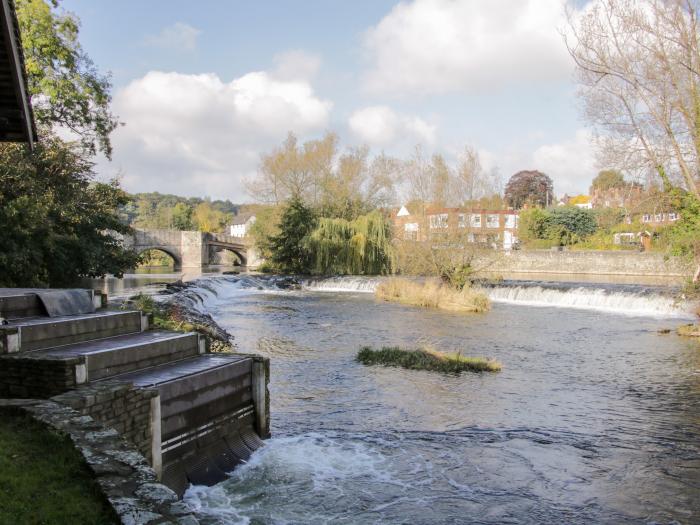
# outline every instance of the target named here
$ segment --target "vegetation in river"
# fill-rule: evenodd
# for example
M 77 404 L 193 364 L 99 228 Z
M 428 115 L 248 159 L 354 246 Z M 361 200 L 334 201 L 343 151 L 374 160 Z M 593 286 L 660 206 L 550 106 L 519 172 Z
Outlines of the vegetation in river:
M 689 337 L 700 337 L 700 324 L 687 324 L 681 326 L 677 328 L 678 335 Z
M 396 277 L 385 280 L 378 285 L 374 295 L 381 300 L 417 306 L 442 309 L 457 312 L 484 312 L 490 308 L 490 302 L 485 293 L 470 286 L 466 285 L 459 289 L 444 283 L 432 280 L 421 282 L 417 282 L 409 279 Z
M 395 366 L 409 369 L 435 371 L 445 373 L 459 373 L 464 371 L 479 372 L 487 371 L 492 372 L 500 371 L 503 365 L 498 361 L 481 357 L 467 357 L 458 352 L 447 353 L 438 351 L 430 347 L 426 347 L 418 349 L 403 349 L 399 347 L 383 347 L 379 349 L 374 349 L 370 347 L 362 347 L 358 353 L 357 360 L 361 363 L 367 365 L 374 365 Z
M 15 524 L 29 523 L 40 524 L 115 524 L 119 521 L 112 508 L 102 494 L 87 465 L 68 437 L 49 430 L 19 409 L 3 408 L 0 412 L 0 492 L 0 523 Z
M 213 352 L 228 352 L 234 350 L 229 335 L 224 332 L 208 318 L 193 319 L 193 313 L 186 311 L 176 304 L 157 302 L 151 295 L 139 294 L 130 298 L 122 304 L 122 309 L 136 309 L 149 316 L 149 322 L 152 328 L 182 332 L 197 332 L 207 337 L 209 344 L 209 350 Z

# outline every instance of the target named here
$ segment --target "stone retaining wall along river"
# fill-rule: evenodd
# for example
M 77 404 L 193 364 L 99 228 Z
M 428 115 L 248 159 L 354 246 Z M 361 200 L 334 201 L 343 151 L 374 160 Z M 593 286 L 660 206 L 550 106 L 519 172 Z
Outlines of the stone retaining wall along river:
M 665 258 L 664 254 L 632 251 L 566 251 L 544 250 L 519 250 L 495 258 L 489 253 L 489 260 L 479 261 L 476 267 L 487 266 L 489 271 L 507 273 L 562 274 L 615 275 L 628 276 L 687 276 L 691 274 L 691 269 L 687 262 L 677 258 Z

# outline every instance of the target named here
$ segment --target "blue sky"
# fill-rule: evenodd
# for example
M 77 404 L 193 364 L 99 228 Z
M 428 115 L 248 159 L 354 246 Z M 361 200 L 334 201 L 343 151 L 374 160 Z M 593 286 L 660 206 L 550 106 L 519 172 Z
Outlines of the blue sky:
M 114 162 L 99 161 L 97 168 L 103 179 L 118 175 L 128 191 L 156 191 L 248 201 L 242 181 L 255 175 L 260 154 L 279 144 L 290 130 L 303 139 L 319 138 L 327 129 L 339 133 L 344 148 L 367 143 L 371 150 L 406 157 L 418 142 L 429 152 L 440 152 L 454 163 L 465 144 L 478 148 L 485 168 L 497 167 L 505 180 L 518 169 L 540 169 L 552 176 L 558 194 L 585 192 L 596 171 L 588 132 L 578 113 L 572 65 L 559 32 L 565 28 L 564 0 L 460 0 L 259 2 L 154 0 L 147 1 L 63 0 L 62 7 L 81 18 L 81 44 L 102 71 L 111 71 L 114 85 L 114 110 L 126 125 L 114 133 Z

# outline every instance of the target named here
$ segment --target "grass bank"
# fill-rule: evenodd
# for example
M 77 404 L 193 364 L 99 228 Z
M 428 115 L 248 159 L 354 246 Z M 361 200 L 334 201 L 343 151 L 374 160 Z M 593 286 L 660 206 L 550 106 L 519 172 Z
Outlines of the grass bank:
M 0 524 L 62 524 L 89 525 L 117 524 L 119 520 L 102 493 L 79 452 L 74 448 L 69 438 L 52 432 L 19 409 L 2 408 L 0 412 Z
M 418 282 L 402 278 L 390 278 L 379 284 L 375 292 L 377 298 L 386 301 L 397 302 L 408 305 L 442 309 L 451 311 L 471 313 L 488 311 L 490 307 L 490 301 L 484 293 L 468 286 L 464 286 L 461 290 L 456 289 L 437 281 Z
M 430 348 L 414 349 L 404 349 L 397 347 L 383 347 L 379 349 L 374 349 L 370 347 L 362 347 L 358 353 L 357 360 L 361 363 L 367 365 L 374 365 L 395 366 L 409 369 L 435 371 L 445 373 L 459 373 L 464 371 L 481 372 L 496 372 L 502 369 L 501 362 L 481 357 L 466 357 L 457 352 L 451 353 L 440 352 Z

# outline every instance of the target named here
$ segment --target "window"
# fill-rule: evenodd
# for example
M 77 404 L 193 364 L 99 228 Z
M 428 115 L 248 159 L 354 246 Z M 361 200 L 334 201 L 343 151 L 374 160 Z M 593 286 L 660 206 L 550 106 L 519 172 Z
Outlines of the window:
M 472 227 L 475 227 L 480 228 L 481 226 L 481 215 L 479 214 L 471 214 L 470 223 Z
M 487 217 L 486 224 L 488 228 L 498 228 L 499 226 L 499 216 L 496 214 L 488 214 Z
M 655 214 L 654 218 L 654 222 L 660 223 L 663 222 L 664 218 L 664 214 Z
M 467 239 L 467 240 L 469 243 L 473 243 L 475 242 L 475 238 L 474 233 L 469 233 Z
M 448 227 L 448 214 L 439 214 L 435 215 L 429 215 L 430 225 L 430 229 L 440 229 Z
M 419 227 L 418 223 L 406 223 L 404 226 L 404 240 L 418 240 L 418 235 Z
M 517 215 L 511 214 L 505 216 L 505 228 L 513 229 L 517 228 Z
M 647 223 L 651 222 L 651 215 L 649 214 L 643 214 L 642 217 L 642 221 L 643 223 Z
M 466 226 L 466 218 L 465 214 L 460 214 L 462 213 L 458 214 L 458 227 L 461 228 L 465 228 Z
M 678 214 L 674 212 L 672 212 L 668 214 L 668 220 L 670 221 L 674 221 L 678 220 Z

